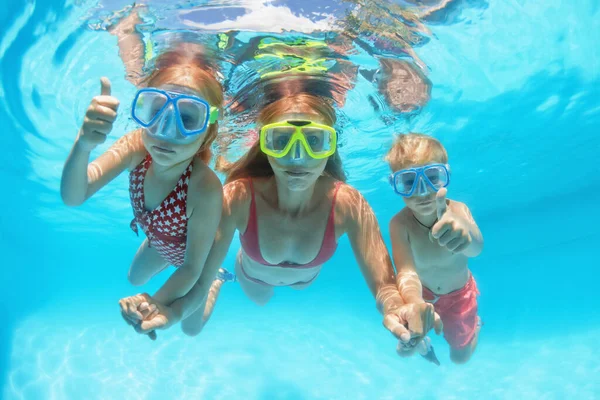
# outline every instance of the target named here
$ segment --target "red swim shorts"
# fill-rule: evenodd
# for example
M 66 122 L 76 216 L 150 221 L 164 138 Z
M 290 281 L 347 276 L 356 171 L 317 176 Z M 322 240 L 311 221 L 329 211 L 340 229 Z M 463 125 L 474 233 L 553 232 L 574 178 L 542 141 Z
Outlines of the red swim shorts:
M 479 294 L 475 280 L 471 275 L 468 281 L 463 288 L 457 290 L 443 295 L 437 295 L 427 288 L 423 286 L 423 296 L 424 300 L 433 304 L 436 311 L 440 317 L 443 323 L 444 336 L 446 340 L 452 348 L 459 349 L 463 348 L 469 344 L 473 338 L 478 324 L 477 309 L 478 311 L 477 298 Z

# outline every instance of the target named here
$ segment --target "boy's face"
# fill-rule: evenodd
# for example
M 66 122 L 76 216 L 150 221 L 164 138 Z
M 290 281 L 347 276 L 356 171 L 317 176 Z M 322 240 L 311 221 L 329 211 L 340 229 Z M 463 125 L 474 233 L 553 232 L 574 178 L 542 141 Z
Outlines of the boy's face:
M 406 206 L 414 212 L 424 216 L 437 213 L 436 202 L 436 196 L 437 190 L 432 187 L 425 179 L 429 179 L 430 183 L 435 186 L 441 182 L 445 178 L 434 173 L 428 173 L 425 171 L 424 175 L 410 174 L 402 174 L 398 177 L 399 181 L 398 184 L 402 184 L 403 187 L 408 188 L 414 186 L 413 193 L 409 196 L 403 198 Z M 404 170 L 412 168 L 418 168 L 440 163 L 434 162 L 429 162 L 424 164 L 412 165 L 406 166 L 398 170 Z
M 406 206 L 414 212 L 421 215 L 428 215 L 437 213 L 436 204 L 436 193 L 431 188 L 427 188 L 427 195 L 417 195 L 416 193 L 409 197 L 403 197 Z

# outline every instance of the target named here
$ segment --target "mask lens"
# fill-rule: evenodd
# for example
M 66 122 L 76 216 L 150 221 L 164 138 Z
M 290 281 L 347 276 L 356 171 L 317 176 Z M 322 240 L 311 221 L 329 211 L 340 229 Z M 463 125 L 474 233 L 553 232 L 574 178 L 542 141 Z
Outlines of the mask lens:
M 142 124 L 146 126 L 152 123 L 155 119 L 163 110 L 168 100 L 167 96 L 163 93 L 151 91 L 144 91 L 139 94 L 133 106 L 133 114 Z
M 314 154 L 325 153 L 332 149 L 332 133 L 327 130 L 322 129 L 318 128 L 307 127 L 302 129 L 304 135 L 307 142 Z
M 395 178 L 394 184 L 397 192 L 404 195 L 408 195 L 411 191 L 416 182 L 417 174 L 415 171 L 404 171 L 406 172 L 396 173 Z
M 265 140 L 266 147 L 271 150 L 278 153 L 283 153 L 295 132 L 295 127 L 276 127 L 267 130 Z
M 184 99 L 186 98 L 177 100 L 177 105 L 181 119 L 182 126 L 186 132 L 197 132 L 204 129 L 208 116 L 208 110 L 205 104 L 193 99 Z
M 439 190 L 444 187 L 448 184 L 448 175 L 446 169 L 440 166 L 429 166 L 423 170 L 424 175 L 432 186 Z

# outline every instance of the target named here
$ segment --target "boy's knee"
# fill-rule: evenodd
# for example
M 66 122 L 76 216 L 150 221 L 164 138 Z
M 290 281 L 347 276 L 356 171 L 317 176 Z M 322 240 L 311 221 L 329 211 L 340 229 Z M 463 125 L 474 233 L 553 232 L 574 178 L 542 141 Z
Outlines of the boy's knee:
M 469 346 L 462 349 L 451 349 L 450 356 L 451 361 L 456 364 L 464 364 L 468 362 L 472 355 L 472 351 L 470 346 Z

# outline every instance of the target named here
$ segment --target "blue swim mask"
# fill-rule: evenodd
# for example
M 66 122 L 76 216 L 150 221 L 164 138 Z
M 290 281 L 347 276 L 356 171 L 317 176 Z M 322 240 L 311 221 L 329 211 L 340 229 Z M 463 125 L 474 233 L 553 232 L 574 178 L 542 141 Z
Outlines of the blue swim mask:
M 199 97 L 171 91 L 166 91 L 154 88 L 145 88 L 138 91 L 134 98 L 132 106 L 132 118 L 141 126 L 146 129 L 149 135 L 157 139 L 179 144 L 187 144 L 195 141 L 199 135 L 204 133 L 209 125 L 217 121 L 219 113 L 217 107 L 211 107 L 207 101 Z
M 425 196 L 431 191 L 435 193 L 440 189 L 448 186 L 450 179 L 449 166 L 446 164 L 430 164 L 421 167 L 411 168 L 400 170 L 395 172 L 390 175 L 389 180 L 396 193 L 404 197 L 409 197 L 415 194 L 421 196 Z

